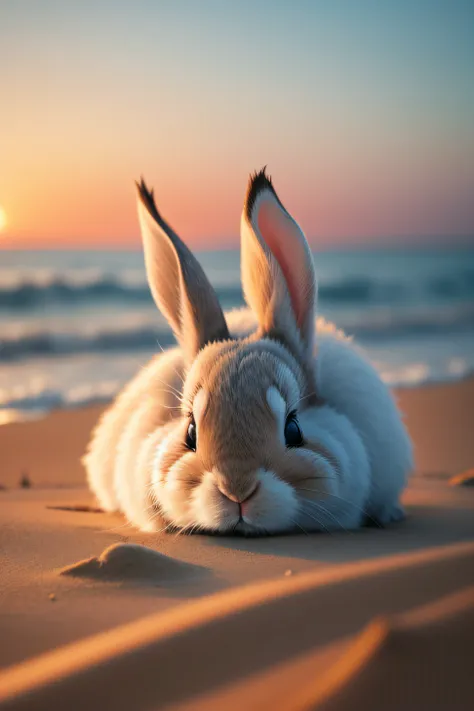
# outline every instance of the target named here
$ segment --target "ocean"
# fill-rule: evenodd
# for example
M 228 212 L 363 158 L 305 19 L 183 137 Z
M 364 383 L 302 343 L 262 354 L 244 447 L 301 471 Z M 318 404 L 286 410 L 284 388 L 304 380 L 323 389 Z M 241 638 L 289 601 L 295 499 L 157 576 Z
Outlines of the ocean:
M 109 401 L 127 380 L 154 354 L 174 342 L 166 323 L 154 305 L 147 286 L 141 251 L 0 251 L 0 423 L 41 416 L 56 408 L 73 408 L 92 403 Z M 318 312 L 352 335 L 364 348 L 388 385 L 409 387 L 426 383 L 461 379 L 474 371 L 474 250 L 374 251 L 362 250 L 314 253 L 319 285 Z M 240 284 L 240 264 L 238 251 L 214 251 L 197 254 L 225 309 L 244 305 Z

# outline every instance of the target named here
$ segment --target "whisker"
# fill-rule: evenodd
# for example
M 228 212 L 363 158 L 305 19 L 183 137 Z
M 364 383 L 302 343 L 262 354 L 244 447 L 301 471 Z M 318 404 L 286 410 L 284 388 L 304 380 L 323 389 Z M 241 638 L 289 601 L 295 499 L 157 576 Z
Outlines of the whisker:
M 159 504 L 158 506 L 157 502 L 154 502 L 149 505 L 150 506 L 145 507 L 144 512 L 147 513 L 151 511 L 157 512 L 156 511 L 160 512 L 159 511 Z
M 304 501 L 308 504 L 316 507 L 324 513 L 329 516 L 335 521 L 339 528 L 343 529 L 347 533 L 354 533 L 346 528 L 332 512 L 320 503 L 316 502 L 307 499 Z
M 180 402 L 182 397 L 182 393 L 178 389 L 174 388 L 171 384 L 164 381 L 160 379 L 156 378 L 156 381 L 160 383 L 166 387 L 162 389 L 161 388 L 160 392 L 166 392 L 171 395 L 175 396 Z M 142 365 L 139 366 L 139 370 L 144 371 L 149 364 L 150 360 Z M 162 349 L 163 353 L 165 351 Z M 179 375 L 178 373 L 175 374 Z M 183 383 L 184 385 L 184 380 Z
M 353 502 L 339 495 L 324 491 L 316 489 L 307 489 L 300 486 L 300 491 L 307 491 L 313 493 L 320 493 L 326 496 L 330 496 L 338 499 L 352 506 L 357 509 L 362 513 L 376 525 L 381 528 L 383 528 L 383 526 L 367 512 L 367 510 L 359 506 Z
M 173 528 L 174 526 L 175 525 L 171 522 L 167 522 L 164 527 L 154 533 L 159 534 L 166 533 L 168 530 Z
M 192 484 L 196 486 L 200 484 L 202 480 L 200 479 L 177 478 L 173 478 L 173 483 L 187 483 Z M 157 483 L 166 486 L 166 482 L 149 482 L 146 486 L 146 490 L 153 490 Z
M 190 525 L 189 524 L 184 527 L 178 527 L 178 530 L 175 532 L 174 537 L 176 538 L 181 535 L 185 533 L 189 528 Z
M 114 533 L 123 529 L 127 528 L 131 529 L 135 527 L 134 526 L 131 522 L 127 521 L 124 524 L 113 527 L 112 528 L 104 529 L 100 532 L 105 533 Z
M 314 391 L 310 393 L 302 397 L 301 397 L 290 405 L 289 408 L 290 411 L 297 407 L 298 404 L 304 400 L 312 397 L 313 396 L 319 394 L 315 391 Z
M 304 509 L 303 509 L 303 513 L 308 516 L 312 519 L 328 533 L 332 534 L 332 533 L 329 528 L 328 528 L 315 516 L 307 511 L 304 511 Z
M 290 518 L 290 521 L 300 529 L 305 535 L 309 535 L 309 532 L 304 529 L 295 519 Z
M 202 526 L 199 524 L 194 522 L 190 522 L 190 523 L 183 527 L 179 529 L 177 533 L 176 534 L 176 538 L 178 535 L 182 535 L 186 533 L 191 534 L 195 531 L 198 530 L 202 530 Z
M 335 476 L 310 476 L 312 477 L 308 477 L 293 479 L 288 479 L 288 483 L 292 484 L 290 485 L 298 484 L 301 482 L 309 481 L 326 480 L 336 480 L 339 478 Z
M 156 381 L 169 388 L 168 392 L 175 395 L 180 402 L 182 401 L 182 392 L 180 391 L 169 383 L 157 378 Z
M 185 381 L 182 375 L 182 374 L 179 373 L 173 365 L 173 371 L 174 371 L 178 378 L 180 378 L 181 382 L 184 384 Z M 166 351 L 165 349 L 159 341 L 157 340 L 156 342 L 158 346 L 162 352 L 163 353 L 167 352 L 168 348 Z

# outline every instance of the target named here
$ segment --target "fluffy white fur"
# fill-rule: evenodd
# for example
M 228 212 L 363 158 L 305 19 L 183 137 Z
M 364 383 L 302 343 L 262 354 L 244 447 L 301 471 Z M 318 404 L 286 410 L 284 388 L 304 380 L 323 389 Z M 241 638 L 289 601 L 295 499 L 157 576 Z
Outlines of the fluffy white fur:
M 334 489 L 324 491 L 324 502 L 318 506 L 303 507 L 298 522 L 305 530 L 333 530 L 340 527 L 356 528 L 365 516 L 384 525 L 400 516 L 399 497 L 412 466 L 412 449 L 393 397 L 372 366 L 344 334 L 322 318 L 315 321 L 317 359 L 315 363 L 317 385 L 326 403 L 308 423 L 303 413 L 300 421 L 304 432 L 317 432 L 319 441 L 337 458 L 343 476 Z M 173 480 L 161 494 L 158 478 L 161 452 L 166 451 L 166 436 L 159 427 L 146 436 L 136 451 L 132 443 L 142 411 L 135 406 L 142 398 L 146 385 L 159 384 L 154 396 L 154 407 L 164 416 L 162 408 L 179 406 L 178 397 L 171 391 L 160 387 L 160 381 L 168 382 L 173 389 L 181 383 L 179 373 L 183 372 L 182 358 L 178 349 L 156 356 L 119 397 L 100 423 L 89 453 L 85 459 L 90 485 L 105 510 L 121 509 L 130 521 L 142 530 L 153 531 L 163 527 L 149 496 L 152 480 L 166 516 L 172 514 L 174 525 L 217 528 L 202 502 L 208 501 L 210 508 L 213 487 L 204 480 L 201 488 L 194 493 L 192 502 L 173 496 Z M 256 318 L 248 308 L 225 313 L 233 337 L 245 337 L 256 328 Z M 287 528 L 293 528 L 291 519 L 295 520 L 295 498 L 289 486 L 284 483 L 282 501 L 275 501 L 275 518 L 281 525 L 281 511 L 277 518 L 277 508 L 287 506 Z M 115 446 L 118 455 L 113 463 L 112 437 L 117 421 L 124 424 Z M 137 464 L 130 469 L 120 454 L 125 449 L 130 441 L 130 457 L 137 456 Z M 329 476 L 335 476 L 334 470 L 323 456 L 318 463 Z M 236 522 L 229 518 L 228 529 Z M 216 494 L 217 504 L 225 505 Z M 194 518 L 187 513 L 195 511 Z
M 132 524 L 145 531 L 157 531 L 171 525 L 182 529 L 269 534 L 284 531 L 353 529 L 370 520 L 383 525 L 400 518 L 399 498 L 412 467 L 412 447 L 393 396 L 362 352 L 334 325 L 312 315 L 317 296 L 311 256 L 302 232 L 280 203 L 269 180 L 261 173 L 253 178 L 244 210 L 242 232 L 244 290 L 251 308 L 232 311 L 220 316 L 213 291 L 189 252 L 158 214 L 151 193 L 140 185 L 140 208 L 149 280 L 155 299 L 171 323 L 180 346 L 155 357 L 125 388 L 99 422 L 84 458 L 90 486 L 105 510 L 121 510 Z M 306 442 L 300 448 L 284 451 L 284 419 L 294 408 Z M 196 453 L 183 446 L 190 416 L 194 417 L 199 432 Z M 271 466 L 272 446 L 282 450 Z M 160 264 L 168 270 L 162 290 Z M 208 435 L 201 449 L 199 431 Z M 222 419 L 229 423 L 229 429 L 218 429 Z M 263 443 L 254 443 L 256 431 Z M 183 308 L 187 317 L 180 321 Z

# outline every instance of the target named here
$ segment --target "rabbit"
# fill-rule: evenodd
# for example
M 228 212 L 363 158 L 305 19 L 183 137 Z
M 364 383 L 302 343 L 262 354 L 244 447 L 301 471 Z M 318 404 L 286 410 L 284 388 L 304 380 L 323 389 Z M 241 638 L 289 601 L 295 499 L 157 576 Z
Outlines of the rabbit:
M 143 531 L 175 530 L 227 534 L 264 535 L 289 532 L 351 530 L 371 522 L 383 526 L 404 516 L 398 500 L 413 466 L 412 445 L 393 396 L 367 358 L 340 329 L 316 315 L 317 285 L 312 255 L 302 230 L 283 206 L 265 169 L 250 176 L 241 222 L 241 278 L 247 307 L 223 314 L 215 292 L 195 257 L 159 213 L 152 193 L 143 181 L 137 183 L 139 216 L 148 281 L 154 300 L 175 334 L 179 346 L 159 354 L 126 386 L 99 421 L 83 458 L 90 487 L 105 511 L 121 510 L 129 522 Z

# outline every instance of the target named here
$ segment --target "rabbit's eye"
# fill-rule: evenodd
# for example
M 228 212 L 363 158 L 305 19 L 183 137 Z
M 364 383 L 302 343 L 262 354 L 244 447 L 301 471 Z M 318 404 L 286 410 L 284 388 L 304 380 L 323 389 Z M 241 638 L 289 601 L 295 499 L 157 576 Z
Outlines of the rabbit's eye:
M 286 421 L 284 433 L 286 446 L 291 448 L 298 447 L 302 446 L 304 442 L 303 439 L 303 435 L 297 420 L 296 412 L 291 412 L 288 416 Z
M 195 422 L 193 417 L 189 424 L 187 429 L 186 440 L 186 444 L 187 448 L 193 451 L 196 451 L 197 435 L 197 431 Z

